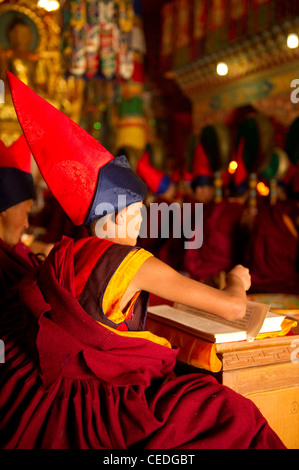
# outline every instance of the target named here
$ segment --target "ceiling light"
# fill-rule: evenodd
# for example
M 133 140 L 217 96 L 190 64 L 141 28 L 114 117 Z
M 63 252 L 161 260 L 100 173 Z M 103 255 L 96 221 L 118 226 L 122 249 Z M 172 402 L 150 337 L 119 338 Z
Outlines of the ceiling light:
M 226 76 L 228 73 L 228 67 L 226 63 L 222 62 L 217 64 L 217 74 L 220 76 Z
M 37 5 L 42 8 L 49 12 L 54 11 L 59 9 L 60 7 L 59 1 L 55 0 L 38 0 L 38 1 Z
M 297 34 L 289 34 L 288 38 L 287 39 L 287 44 L 290 49 L 294 49 L 298 47 L 299 45 L 299 39 Z

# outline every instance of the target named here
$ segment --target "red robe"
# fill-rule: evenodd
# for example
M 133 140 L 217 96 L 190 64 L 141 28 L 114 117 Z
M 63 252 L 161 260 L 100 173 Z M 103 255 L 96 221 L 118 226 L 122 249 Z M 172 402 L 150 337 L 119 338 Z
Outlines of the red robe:
M 165 223 L 168 228 L 171 224 L 168 219 L 164 219 L 163 216 L 159 213 L 158 219 L 153 218 L 151 221 L 153 211 L 155 212 L 154 205 L 150 204 L 146 209 L 146 225 L 143 229 L 144 233 L 138 240 L 138 245 L 144 249 L 150 252 L 155 256 L 159 258 L 159 254 L 163 247 L 167 242 L 167 238 L 163 238 L 162 235 L 165 230 Z M 167 207 L 170 205 L 170 202 L 158 196 L 154 204 L 158 205 L 162 204 Z M 151 222 L 153 225 L 152 227 Z
M 256 292 L 281 293 L 298 294 L 299 290 L 299 233 L 295 223 L 296 216 L 298 217 L 299 211 L 297 207 L 289 201 L 284 202 L 278 201 L 275 206 L 267 205 L 260 207 L 254 228 L 253 228 L 247 254 L 247 264 L 250 270 L 252 283 L 251 291 Z
M 285 448 L 280 440 L 252 402 L 220 384 L 210 375 L 197 374 L 175 377 L 173 372 L 177 354 L 175 350 L 146 339 L 127 336 L 99 323 L 86 312 L 75 297 L 74 254 L 74 241 L 64 238 L 52 251 L 49 256 L 36 272 L 21 281 L 13 302 L 0 305 L 1 319 L 1 336 L 5 344 L 5 363 L 1 364 L 0 393 L 0 448 L 113 449 L 144 449 Z
M 87 228 L 83 225 L 79 226 L 75 226 L 67 216 L 49 190 L 44 190 L 44 206 L 42 210 L 34 216 L 30 216 L 30 225 L 33 227 L 46 227 L 47 229 L 45 233 L 40 236 L 40 241 L 47 243 L 54 243 L 62 238 L 62 236 L 68 236 L 74 238 L 82 238 L 88 236 Z
M 247 235 L 240 223 L 245 206 L 237 202 L 230 202 L 225 200 L 218 204 L 212 203 L 204 206 L 203 233 L 203 244 L 198 250 L 190 249 L 186 250 L 184 261 L 184 270 L 197 280 L 204 281 L 214 276 L 217 276 L 220 271 L 228 271 L 236 265 L 242 263 L 243 250 Z
M 0 298 L 5 295 L 9 288 L 11 287 L 39 265 L 39 260 L 31 251 L 27 246 L 20 242 L 14 247 L 11 247 L 5 243 L 1 238 L 0 240 Z

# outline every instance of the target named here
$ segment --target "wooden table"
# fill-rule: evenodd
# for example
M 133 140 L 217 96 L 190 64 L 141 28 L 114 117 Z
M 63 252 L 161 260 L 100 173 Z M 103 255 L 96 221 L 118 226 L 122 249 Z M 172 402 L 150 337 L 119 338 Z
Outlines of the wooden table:
M 216 350 L 223 364 L 222 370 L 217 376 L 218 380 L 254 402 L 284 443 L 288 449 L 299 449 L 299 335 L 276 338 L 269 338 L 262 340 L 256 340 L 252 343 L 244 342 L 229 343 L 216 345 Z M 297 362 L 294 360 L 297 354 Z
M 212 374 L 219 382 L 229 387 L 254 402 L 284 443 L 288 449 L 299 449 L 299 335 L 276 338 L 269 338 L 262 340 L 256 340 L 252 343 L 245 342 L 224 343 L 216 345 L 217 354 L 223 364 L 222 369 L 219 373 L 214 374 L 205 370 L 179 362 L 176 369 L 178 375 L 199 371 L 206 374 Z M 298 357 L 298 362 L 292 362 L 296 353 Z
M 257 406 L 284 443 L 288 449 L 299 449 L 299 326 L 292 329 L 293 335 L 263 339 L 256 339 L 252 342 L 243 341 L 237 342 L 216 344 L 216 353 L 222 364 L 221 371 L 214 375 L 220 383 L 229 387 L 244 396 L 252 400 Z M 292 314 L 299 325 L 299 310 L 294 309 L 293 305 L 282 305 L 276 304 L 272 310 L 278 313 Z M 178 374 L 198 371 L 209 374 L 213 373 L 206 370 L 196 368 L 188 363 L 179 362 L 176 369 Z M 153 332 L 160 335 L 159 329 Z M 180 344 L 176 346 L 182 348 Z

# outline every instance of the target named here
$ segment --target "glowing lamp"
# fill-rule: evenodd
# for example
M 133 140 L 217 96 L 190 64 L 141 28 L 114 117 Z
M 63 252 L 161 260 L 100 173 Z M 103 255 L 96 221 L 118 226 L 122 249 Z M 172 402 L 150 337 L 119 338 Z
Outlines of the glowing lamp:
M 217 74 L 220 76 L 226 76 L 228 73 L 228 67 L 226 63 L 222 62 L 217 64 Z
M 262 196 L 266 196 L 265 197 L 269 195 L 270 191 L 270 190 L 263 182 L 259 182 L 257 185 L 257 189 L 258 193 Z
M 54 11 L 59 9 L 60 7 L 59 1 L 55 0 L 39 0 L 38 2 L 38 6 L 45 9 L 45 10 L 49 12 Z
M 293 49 L 297 48 L 299 45 L 299 39 L 297 34 L 289 34 L 288 38 L 287 39 L 287 44 L 288 48 Z
M 238 167 L 238 163 L 235 161 L 231 161 L 229 165 L 228 172 L 229 170 L 229 173 L 233 175 L 236 171 Z

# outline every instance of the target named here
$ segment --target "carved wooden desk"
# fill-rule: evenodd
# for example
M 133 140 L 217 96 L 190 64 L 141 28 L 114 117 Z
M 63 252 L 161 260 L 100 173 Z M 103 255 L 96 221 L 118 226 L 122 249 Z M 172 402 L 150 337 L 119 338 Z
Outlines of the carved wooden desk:
M 288 449 L 299 449 L 299 326 L 292 330 L 294 335 L 256 340 L 252 343 L 245 341 L 216 344 L 216 353 L 222 364 L 221 371 L 214 375 L 220 383 L 229 387 L 244 396 L 252 400 L 257 406 L 284 443 Z M 177 374 L 199 371 L 212 374 L 206 370 L 198 369 L 188 361 L 182 360 L 177 365 Z M 170 341 L 172 345 L 182 348 L 186 348 L 184 341 L 180 341 L 181 333 L 178 329 L 178 333 L 173 344 L 171 337 L 166 336 Z M 291 305 L 288 313 L 292 313 L 299 325 L 299 310 L 294 310 Z M 280 310 L 285 306 L 276 305 L 272 310 L 281 313 L 286 313 L 286 309 Z M 154 334 L 165 336 L 165 330 L 153 329 Z M 273 301 L 273 293 L 270 297 Z M 155 327 L 160 326 L 157 322 Z
M 216 344 L 216 350 L 223 364 L 222 370 L 217 376 L 218 380 L 223 384 L 252 400 L 256 404 L 271 426 L 289 449 L 299 449 L 299 336 L 286 336 L 278 338 L 269 338 L 262 340 L 256 340 L 252 343 L 242 342 Z

